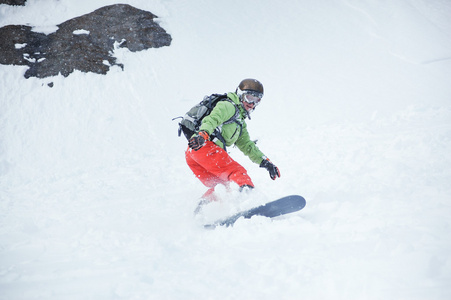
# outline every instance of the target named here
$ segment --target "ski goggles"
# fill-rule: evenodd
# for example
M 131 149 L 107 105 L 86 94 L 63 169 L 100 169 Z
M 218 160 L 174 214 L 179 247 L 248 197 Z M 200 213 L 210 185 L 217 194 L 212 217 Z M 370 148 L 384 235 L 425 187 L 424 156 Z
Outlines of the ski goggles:
M 250 104 L 254 104 L 255 106 L 259 104 L 263 95 L 260 93 L 255 91 L 251 91 L 245 90 L 247 91 L 243 91 L 242 97 L 243 101 L 244 101 Z

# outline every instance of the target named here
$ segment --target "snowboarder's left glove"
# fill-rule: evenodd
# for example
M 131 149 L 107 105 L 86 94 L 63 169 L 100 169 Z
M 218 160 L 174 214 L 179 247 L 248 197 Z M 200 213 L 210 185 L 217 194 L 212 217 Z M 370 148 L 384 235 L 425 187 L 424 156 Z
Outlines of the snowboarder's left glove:
M 269 172 L 271 179 L 275 180 L 277 176 L 278 177 L 280 178 L 280 172 L 278 168 L 268 159 L 266 158 L 261 162 L 260 167 L 267 169 Z
M 190 148 L 196 151 L 203 147 L 205 144 L 209 139 L 209 134 L 205 131 L 200 131 L 198 134 L 189 139 L 189 143 L 188 143 Z

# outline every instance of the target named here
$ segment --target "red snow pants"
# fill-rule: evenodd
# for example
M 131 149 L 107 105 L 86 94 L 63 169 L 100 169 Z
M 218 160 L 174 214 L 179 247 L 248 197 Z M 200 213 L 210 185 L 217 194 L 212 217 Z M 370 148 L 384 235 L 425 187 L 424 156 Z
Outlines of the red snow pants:
M 211 141 L 207 141 L 205 145 L 197 151 L 190 149 L 189 146 L 185 154 L 186 162 L 197 178 L 207 187 L 212 188 L 218 184 L 222 184 L 227 185 L 228 182 L 234 182 L 240 186 L 248 185 L 254 187 L 250 177 L 249 177 L 245 168 L 231 158 L 226 151 Z

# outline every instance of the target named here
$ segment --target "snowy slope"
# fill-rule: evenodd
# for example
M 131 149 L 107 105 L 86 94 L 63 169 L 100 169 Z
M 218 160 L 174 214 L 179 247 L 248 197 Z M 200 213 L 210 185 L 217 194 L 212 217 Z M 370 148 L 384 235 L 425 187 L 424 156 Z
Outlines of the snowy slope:
M 77 72 L 66 78 L 24 79 L 24 67 L 0 65 L 0 299 L 440 299 L 451 299 L 451 220 L 451 36 L 451 5 L 450 1 L 400 0 L 386 2 L 346 0 L 324 1 L 305 0 L 299 1 L 202 1 L 125 0 L 120 1 L 159 15 L 160 25 L 173 36 L 172 46 L 135 53 L 122 49 L 115 52 L 125 70 L 115 67 L 105 76 Z M 256 77 L 265 85 L 265 97 L 248 124 L 251 135 L 282 172 L 282 178 L 271 182 L 267 173 L 232 148 L 230 154 L 247 168 L 257 188 L 248 198 L 222 192 L 225 200 L 208 208 L 206 220 L 288 194 L 302 194 L 308 201 L 304 211 L 273 221 L 260 217 L 238 221 L 234 227 L 207 231 L 201 227 L 202 218 L 193 218 L 192 211 L 205 188 L 193 177 L 184 161 L 185 139 L 176 137 L 177 125 L 171 119 L 182 114 L 206 94 L 231 91 L 245 77 Z M 55 25 L 116 1 L 104 0 L 29 0 L 25 7 L 0 6 L 0 26 L 28 23 L 45 32 L 55 31 Z

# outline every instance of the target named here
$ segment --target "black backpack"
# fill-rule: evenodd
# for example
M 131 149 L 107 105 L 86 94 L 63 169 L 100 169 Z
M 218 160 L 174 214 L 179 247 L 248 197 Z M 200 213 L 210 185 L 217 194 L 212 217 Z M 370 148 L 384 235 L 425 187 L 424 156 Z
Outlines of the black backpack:
M 239 109 L 233 101 L 227 97 L 227 94 L 213 94 L 209 96 L 205 96 L 203 100 L 198 104 L 193 107 L 186 113 L 184 117 L 177 117 L 182 119 L 179 123 L 178 136 L 181 136 L 182 131 L 188 141 L 192 136 L 192 135 L 198 131 L 204 117 L 210 114 L 216 104 L 220 101 L 229 101 L 234 105 L 235 109 L 235 113 L 230 119 L 222 124 L 229 124 L 235 122 L 241 126 L 243 125 L 237 121 L 239 114 Z M 218 127 L 212 134 L 212 138 L 218 138 L 223 144 L 225 149 L 225 142 Z

